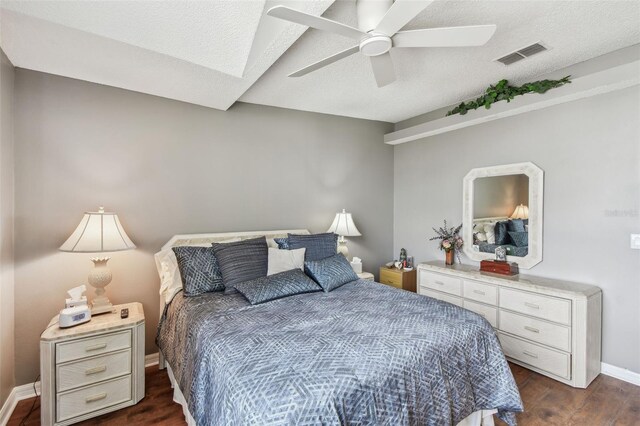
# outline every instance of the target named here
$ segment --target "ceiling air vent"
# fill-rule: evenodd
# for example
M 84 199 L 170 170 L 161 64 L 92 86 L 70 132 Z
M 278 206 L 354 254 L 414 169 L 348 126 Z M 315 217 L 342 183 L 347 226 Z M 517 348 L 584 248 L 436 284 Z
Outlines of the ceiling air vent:
M 531 56 L 547 50 L 549 50 L 539 42 L 538 42 L 522 48 L 506 55 L 495 60 L 505 65 L 509 65 Z

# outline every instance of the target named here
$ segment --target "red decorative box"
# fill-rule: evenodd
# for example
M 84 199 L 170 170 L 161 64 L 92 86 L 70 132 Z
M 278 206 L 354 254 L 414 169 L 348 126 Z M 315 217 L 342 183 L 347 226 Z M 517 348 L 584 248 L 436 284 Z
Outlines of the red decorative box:
M 482 260 L 480 268 L 481 272 L 487 272 L 505 275 L 515 275 L 519 274 L 518 264 L 514 262 L 507 262 L 491 260 Z

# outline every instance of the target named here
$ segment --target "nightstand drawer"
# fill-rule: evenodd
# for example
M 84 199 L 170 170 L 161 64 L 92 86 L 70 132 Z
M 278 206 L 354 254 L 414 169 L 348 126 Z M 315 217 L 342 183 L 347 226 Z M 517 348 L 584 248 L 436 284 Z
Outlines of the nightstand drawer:
M 430 272 L 422 271 L 420 273 L 420 286 L 425 286 L 432 289 L 458 296 L 462 296 L 461 279 L 457 278 Z
M 467 280 L 463 280 L 463 294 L 465 298 L 495 306 L 497 303 L 497 287 L 475 281 Z
M 557 298 L 539 294 L 535 294 L 506 288 L 500 288 L 500 307 L 532 316 L 567 325 L 571 325 L 571 300 Z
M 514 359 L 530 365 L 562 378 L 570 379 L 570 355 L 565 353 L 540 346 L 502 333 L 498 333 L 501 344 L 505 355 Z
M 570 330 L 568 327 L 548 322 L 506 311 L 501 310 L 500 315 L 501 330 L 517 336 L 520 336 L 530 340 L 570 352 Z
M 56 380 L 57 391 L 60 392 L 110 379 L 131 373 L 131 350 L 127 349 L 122 351 L 71 362 L 57 366 L 57 382 Z
M 463 307 L 482 316 L 490 323 L 492 327 L 497 328 L 497 308 L 473 302 L 468 300 L 463 300 Z
M 402 288 L 402 274 L 391 270 L 387 268 L 380 268 L 380 283 L 392 286 L 398 288 Z
M 131 375 L 60 394 L 57 395 L 57 421 L 60 422 L 85 414 L 97 411 L 104 408 L 131 400 Z
M 461 307 L 463 306 L 463 302 L 461 298 L 452 296 L 448 294 L 430 290 L 424 287 L 420 287 L 420 294 L 450 303 Z
M 56 344 L 56 364 L 106 353 L 131 347 L 131 332 L 127 330 L 125 331 L 94 337 Z

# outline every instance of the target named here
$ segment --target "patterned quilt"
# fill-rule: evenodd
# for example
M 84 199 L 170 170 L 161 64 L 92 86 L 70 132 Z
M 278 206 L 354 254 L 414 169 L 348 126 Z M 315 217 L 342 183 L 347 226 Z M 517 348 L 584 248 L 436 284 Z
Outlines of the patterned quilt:
M 515 413 L 523 410 L 521 398 L 494 331 L 488 322 L 478 315 L 448 303 L 360 279 L 329 292 L 303 294 L 252 306 L 239 294 L 210 293 L 195 297 L 184 297 L 180 292 L 168 306 L 158 328 L 157 343 L 165 356 L 188 403 L 189 411 L 199 425 L 454 425 L 476 410 L 497 408 L 500 418 L 515 426 Z

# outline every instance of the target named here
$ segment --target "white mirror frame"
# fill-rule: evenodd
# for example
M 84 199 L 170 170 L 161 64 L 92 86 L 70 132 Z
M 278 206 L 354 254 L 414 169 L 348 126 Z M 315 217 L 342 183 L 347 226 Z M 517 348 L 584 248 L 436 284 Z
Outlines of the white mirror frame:
M 543 205 L 544 171 L 531 162 L 513 164 L 472 169 L 463 179 L 463 239 L 465 243 L 462 248 L 467 257 L 476 261 L 487 259 L 495 259 L 495 254 L 479 252 L 474 250 L 473 243 L 473 228 L 474 180 L 478 178 L 519 174 L 525 174 L 529 179 L 529 244 L 528 253 L 526 257 L 507 256 L 508 261 L 517 263 L 520 268 L 529 269 L 542 261 L 543 233 Z

